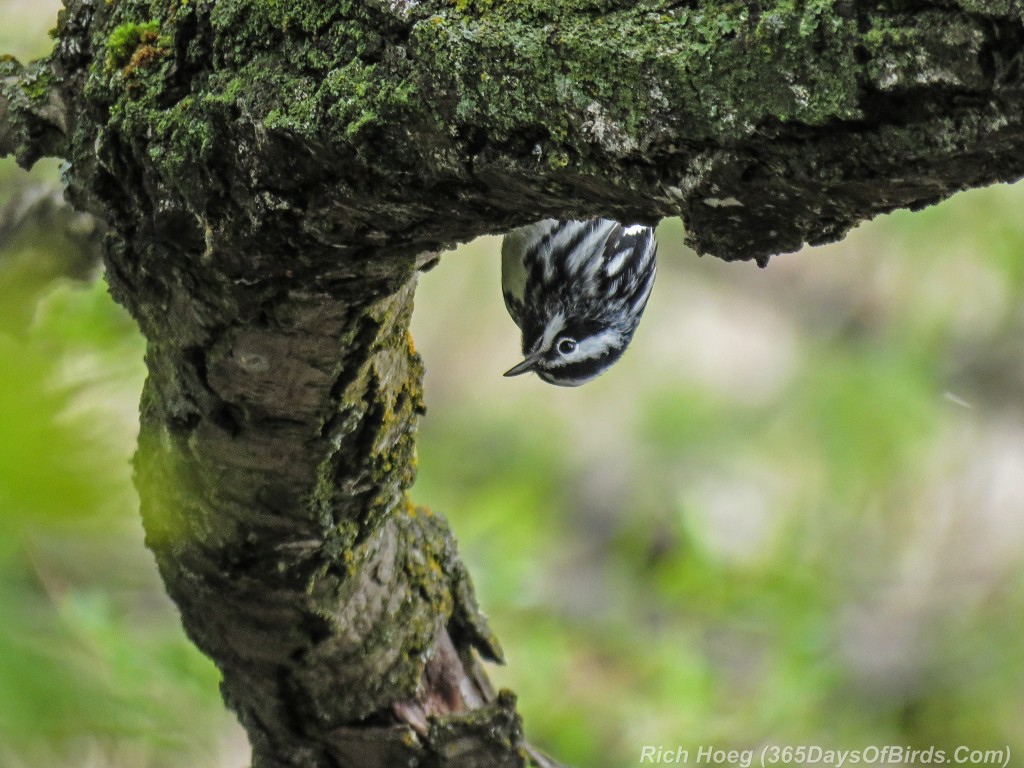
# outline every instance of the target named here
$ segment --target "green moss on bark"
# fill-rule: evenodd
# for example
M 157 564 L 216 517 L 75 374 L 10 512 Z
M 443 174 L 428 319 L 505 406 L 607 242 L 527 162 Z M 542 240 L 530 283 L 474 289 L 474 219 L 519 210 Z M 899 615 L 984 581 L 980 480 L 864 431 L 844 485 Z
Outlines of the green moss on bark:
M 110 66 L 94 73 L 88 93 L 93 102 L 109 110 L 108 135 L 142 146 L 165 185 L 200 204 L 232 180 L 198 173 L 214 155 L 228 156 L 236 150 L 210 127 L 241 119 L 256 136 L 345 152 L 372 175 L 381 152 L 389 152 L 389 162 L 429 184 L 466 175 L 463 129 L 492 146 L 528 147 L 551 168 L 594 174 L 607 173 L 609 157 L 642 163 L 668 132 L 700 140 L 741 140 L 768 123 L 795 121 L 812 126 L 859 117 L 855 20 L 834 13 L 834 0 L 679 4 L 673 3 L 422 2 L 407 21 L 382 9 L 386 4 L 223 0 L 201 11 L 191 3 L 141 5 L 154 15 L 137 18 L 139 3 L 109 6 L 103 41 Z M 413 154 L 405 137 L 410 133 L 434 138 Z M 205 46 L 213 46 L 212 59 L 190 53 Z
M 108 70 L 124 69 L 128 67 L 138 55 L 140 51 L 144 52 L 159 50 L 159 24 L 156 20 L 140 24 L 131 22 L 117 26 L 110 34 L 106 42 L 106 66 Z
M 414 55 L 428 62 L 430 71 L 447 71 L 454 79 L 434 84 L 434 101 L 455 113 L 456 120 L 484 125 L 491 139 L 502 143 L 531 132 L 540 137 L 542 149 L 566 148 L 576 157 L 585 157 L 595 142 L 619 154 L 641 156 L 659 141 L 657 133 L 667 123 L 686 126 L 685 133 L 696 141 L 711 135 L 726 139 L 745 137 L 766 121 L 798 121 L 812 126 L 858 116 L 856 70 L 853 58 L 855 23 L 827 13 L 832 3 L 780 4 L 755 13 L 747 3 L 707 3 L 692 7 L 668 7 L 662 11 L 637 6 L 592 18 L 569 14 L 548 26 L 495 10 L 478 18 L 438 15 L 416 26 L 412 35 Z M 437 120 L 450 119 L 439 112 Z
M 869 61 L 868 68 L 872 84 L 885 91 L 908 91 L 914 88 L 941 85 L 964 90 L 983 89 L 989 78 L 984 70 L 981 52 L 987 41 L 983 23 L 977 20 L 955 19 L 940 11 L 919 11 L 912 14 L 892 16 L 873 16 L 871 27 L 863 36 L 863 46 Z

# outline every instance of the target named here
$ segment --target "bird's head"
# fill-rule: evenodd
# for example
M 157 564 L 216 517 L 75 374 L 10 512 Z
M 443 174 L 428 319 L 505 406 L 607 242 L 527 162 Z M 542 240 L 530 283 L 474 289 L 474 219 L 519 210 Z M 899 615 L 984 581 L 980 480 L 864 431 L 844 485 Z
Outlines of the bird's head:
M 541 331 L 528 335 L 524 333 L 523 344 L 525 359 L 506 372 L 504 376 L 515 376 L 534 371 L 544 381 L 553 385 L 571 387 L 581 385 L 597 377 L 618 360 L 628 344 L 631 334 L 624 334 L 622 330 L 597 320 L 568 320 L 560 314 L 551 317 Z

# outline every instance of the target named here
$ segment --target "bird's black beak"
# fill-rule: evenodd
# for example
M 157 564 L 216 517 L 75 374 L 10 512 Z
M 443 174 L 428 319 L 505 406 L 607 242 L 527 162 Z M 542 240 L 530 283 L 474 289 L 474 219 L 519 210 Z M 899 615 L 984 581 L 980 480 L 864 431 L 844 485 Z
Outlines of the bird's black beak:
M 521 375 L 533 371 L 541 358 L 541 355 L 537 354 L 528 357 L 504 373 L 504 377 L 511 377 Z

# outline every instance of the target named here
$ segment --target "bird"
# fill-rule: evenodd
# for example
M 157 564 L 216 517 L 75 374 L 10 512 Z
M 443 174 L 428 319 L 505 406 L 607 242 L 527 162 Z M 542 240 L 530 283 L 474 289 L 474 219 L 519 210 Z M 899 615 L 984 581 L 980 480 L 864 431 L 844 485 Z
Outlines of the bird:
M 502 290 L 506 308 L 521 332 L 523 360 L 503 374 L 508 377 L 534 372 L 545 382 L 564 387 L 577 387 L 601 375 L 621 357 L 631 340 L 644 311 L 655 280 L 657 245 L 652 227 L 640 224 L 625 225 L 612 219 L 598 218 L 586 220 L 546 219 L 509 231 L 502 241 Z

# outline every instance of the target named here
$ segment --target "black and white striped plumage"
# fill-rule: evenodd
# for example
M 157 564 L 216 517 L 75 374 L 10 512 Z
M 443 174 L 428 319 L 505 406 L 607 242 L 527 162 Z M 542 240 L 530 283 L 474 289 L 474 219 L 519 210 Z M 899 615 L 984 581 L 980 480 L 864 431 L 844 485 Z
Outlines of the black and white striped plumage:
M 631 339 L 644 310 L 654 282 L 656 267 L 656 244 L 652 227 L 640 225 L 626 226 L 606 218 L 583 221 L 547 219 L 506 233 L 502 247 L 502 288 L 507 309 L 522 332 L 522 349 L 525 359 L 504 374 L 512 376 L 533 371 L 545 382 L 561 386 L 578 386 L 598 376 L 620 358 Z

